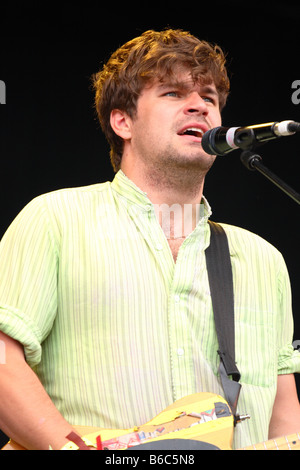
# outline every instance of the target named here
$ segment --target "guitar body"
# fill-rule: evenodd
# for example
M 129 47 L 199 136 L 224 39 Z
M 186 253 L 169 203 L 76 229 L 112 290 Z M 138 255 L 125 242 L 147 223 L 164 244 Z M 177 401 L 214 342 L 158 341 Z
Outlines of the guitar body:
M 146 424 L 129 430 L 108 430 L 101 433 L 102 448 L 109 450 L 121 450 L 142 444 L 149 443 L 153 444 L 158 441 L 173 439 L 186 439 L 203 442 L 217 447 L 217 448 L 229 450 L 232 448 L 233 432 L 233 426 L 234 420 L 230 409 L 223 397 L 214 394 L 206 393 L 199 393 L 182 398 L 171 405 Z M 92 443 L 96 443 L 97 432 L 86 436 Z

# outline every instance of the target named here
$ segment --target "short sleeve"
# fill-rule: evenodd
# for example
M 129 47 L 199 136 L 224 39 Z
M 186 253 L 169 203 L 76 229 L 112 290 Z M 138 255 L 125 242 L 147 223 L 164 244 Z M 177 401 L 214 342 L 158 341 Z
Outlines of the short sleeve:
M 39 364 L 41 356 L 41 344 L 50 332 L 57 310 L 57 271 L 58 259 L 56 247 L 47 212 L 47 207 L 42 196 L 32 201 L 25 207 L 11 224 L 0 243 L 0 330 L 20 342 L 24 347 L 26 359 L 31 366 Z

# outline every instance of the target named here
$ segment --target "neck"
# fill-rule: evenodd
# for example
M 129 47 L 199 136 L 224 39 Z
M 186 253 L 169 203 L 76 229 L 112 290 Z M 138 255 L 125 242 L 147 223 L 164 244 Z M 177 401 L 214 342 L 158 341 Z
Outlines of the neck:
M 203 191 L 204 179 L 205 175 L 196 171 L 183 168 L 178 171 L 171 171 L 167 168 L 160 168 L 159 170 L 146 168 L 142 171 L 133 167 L 131 168 L 126 165 L 122 165 L 121 169 L 142 191 L 146 192 L 154 207 L 157 218 L 167 238 L 173 239 L 180 238 L 184 238 L 192 232 L 196 226 L 199 219 L 200 207 Z

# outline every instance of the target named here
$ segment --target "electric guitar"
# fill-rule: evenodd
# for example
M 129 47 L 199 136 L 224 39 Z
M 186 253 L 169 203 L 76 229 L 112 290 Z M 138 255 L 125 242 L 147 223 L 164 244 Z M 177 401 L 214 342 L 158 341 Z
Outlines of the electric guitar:
M 114 430 L 82 426 L 74 426 L 74 433 L 68 434 L 69 443 L 64 446 L 62 450 L 85 450 L 92 446 L 100 450 L 123 450 L 138 446 L 142 450 L 145 445 L 151 443 L 155 451 L 155 445 L 159 445 L 159 441 L 165 441 L 168 447 L 167 439 L 178 440 L 187 439 L 186 443 L 192 441 L 197 442 L 200 448 L 209 449 L 232 450 L 232 446 L 234 427 L 234 419 L 230 408 L 225 399 L 221 396 L 209 393 L 197 393 L 176 401 L 146 424 L 129 429 Z M 300 433 L 274 439 L 252 446 L 248 446 L 240 450 L 300 450 Z M 11 440 L 2 450 L 26 450 Z

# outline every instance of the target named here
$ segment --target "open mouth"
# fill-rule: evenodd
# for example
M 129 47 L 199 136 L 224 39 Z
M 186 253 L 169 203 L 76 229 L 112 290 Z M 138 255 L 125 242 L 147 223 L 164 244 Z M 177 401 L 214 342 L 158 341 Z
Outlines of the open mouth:
M 188 135 L 193 136 L 198 138 L 202 138 L 204 131 L 201 129 L 199 128 L 191 127 L 186 129 L 181 133 L 178 134 L 181 135 Z

